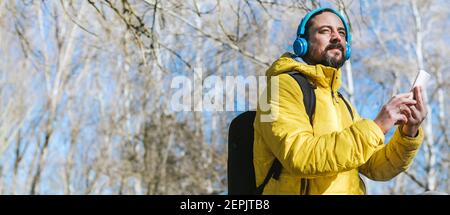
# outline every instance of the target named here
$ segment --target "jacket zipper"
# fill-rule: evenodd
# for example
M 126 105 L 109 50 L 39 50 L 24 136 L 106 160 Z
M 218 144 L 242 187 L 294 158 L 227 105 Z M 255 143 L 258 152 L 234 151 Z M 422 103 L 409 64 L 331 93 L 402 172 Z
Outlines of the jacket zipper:
M 305 178 L 301 178 L 300 181 L 300 193 L 301 195 L 305 195 L 309 194 L 309 188 L 308 179 Z M 335 94 L 333 90 L 333 85 L 335 77 L 335 71 L 333 71 L 333 74 L 331 82 L 331 92 L 332 100 L 337 103 L 339 103 L 337 97 L 336 99 Z
M 300 181 L 300 195 L 307 195 L 309 192 L 308 183 L 308 179 L 304 178 L 303 177 Z
M 339 103 L 337 97 L 336 99 L 335 94 L 333 90 L 333 85 L 335 77 L 335 71 L 333 71 L 333 75 L 331 80 L 331 84 L 330 89 L 331 87 L 331 93 L 333 102 Z

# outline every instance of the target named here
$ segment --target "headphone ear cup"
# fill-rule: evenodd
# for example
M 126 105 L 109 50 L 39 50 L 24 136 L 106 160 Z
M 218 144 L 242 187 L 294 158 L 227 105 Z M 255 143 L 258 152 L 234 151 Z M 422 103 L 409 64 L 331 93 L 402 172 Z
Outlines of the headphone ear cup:
M 303 38 L 298 38 L 294 41 L 293 46 L 294 53 L 299 57 L 303 57 L 302 56 L 306 55 L 306 54 L 308 50 L 308 45 L 307 41 Z
M 346 44 L 346 54 L 345 58 L 346 60 L 350 59 L 351 55 L 351 47 L 347 42 Z

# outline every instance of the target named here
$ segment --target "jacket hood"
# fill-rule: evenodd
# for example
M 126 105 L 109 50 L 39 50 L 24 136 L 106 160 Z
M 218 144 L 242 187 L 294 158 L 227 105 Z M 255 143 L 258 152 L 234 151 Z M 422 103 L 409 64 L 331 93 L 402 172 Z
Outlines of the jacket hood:
M 296 71 L 305 75 L 306 76 L 317 85 L 327 88 L 332 88 L 333 91 L 337 91 L 341 85 L 341 69 L 337 69 L 332 67 L 325 66 L 320 64 L 314 65 L 309 65 L 295 60 L 293 54 L 289 53 L 284 53 L 279 59 L 275 61 L 267 71 L 266 76 L 270 77 L 289 72 Z

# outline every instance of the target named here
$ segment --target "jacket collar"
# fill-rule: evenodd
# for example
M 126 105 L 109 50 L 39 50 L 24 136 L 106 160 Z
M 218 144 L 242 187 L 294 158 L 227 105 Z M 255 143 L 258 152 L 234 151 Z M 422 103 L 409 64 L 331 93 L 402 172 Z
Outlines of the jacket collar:
M 315 84 L 325 88 L 331 88 L 334 93 L 340 88 L 341 84 L 341 68 L 337 69 L 332 67 L 325 66 L 320 64 L 314 65 L 309 65 L 294 59 L 294 55 L 290 53 L 285 53 L 276 61 L 272 65 L 267 71 L 266 74 L 268 76 L 272 76 L 293 71 L 296 71 L 303 74 L 309 78 Z

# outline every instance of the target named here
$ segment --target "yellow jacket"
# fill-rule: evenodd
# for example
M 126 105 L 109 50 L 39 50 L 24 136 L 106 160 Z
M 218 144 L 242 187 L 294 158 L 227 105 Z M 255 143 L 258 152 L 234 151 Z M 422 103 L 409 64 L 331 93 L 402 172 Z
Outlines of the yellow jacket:
M 419 129 L 417 137 L 412 138 L 402 135 L 398 127 L 388 144 L 384 144 L 384 135 L 380 128 L 371 120 L 361 118 L 353 107 L 354 121 L 344 102 L 336 95 L 341 83 L 341 70 L 321 65 L 307 65 L 292 59 L 290 54 L 286 53 L 271 66 L 266 73 L 269 80 L 276 75 L 279 79 L 278 100 L 271 98 L 269 93 L 269 104 L 272 110 L 277 110 L 276 118 L 271 122 L 261 121 L 261 114 L 269 114 L 271 111 L 263 111 L 258 107 L 256 118 L 254 124 L 254 163 L 257 186 L 262 183 L 275 157 L 280 161 L 283 167 L 279 180 L 271 179 L 266 186 L 263 194 L 366 194 L 365 186 L 363 181 L 359 176 L 359 172 L 371 179 L 384 181 L 389 180 L 409 167 L 423 140 L 423 130 Z M 305 74 L 316 86 L 316 106 L 312 127 L 304 107 L 302 91 L 296 81 L 287 72 L 295 71 Z M 268 89 L 271 85 L 268 80 Z

